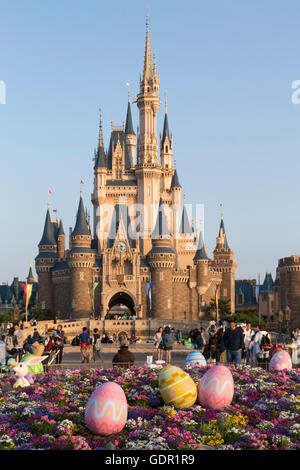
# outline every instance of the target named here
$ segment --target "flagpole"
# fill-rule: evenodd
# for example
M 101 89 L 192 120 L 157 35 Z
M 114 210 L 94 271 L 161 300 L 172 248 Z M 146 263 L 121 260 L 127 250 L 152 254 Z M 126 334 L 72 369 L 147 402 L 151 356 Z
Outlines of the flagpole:
M 25 320 L 27 324 L 28 318 L 27 311 L 28 307 L 27 298 L 28 293 L 27 292 L 27 280 L 26 283 L 26 290 L 25 305 Z
M 258 285 L 259 283 L 258 292 L 258 306 L 259 322 L 259 326 L 261 323 L 261 317 L 260 302 L 260 274 L 259 272 L 258 279 Z

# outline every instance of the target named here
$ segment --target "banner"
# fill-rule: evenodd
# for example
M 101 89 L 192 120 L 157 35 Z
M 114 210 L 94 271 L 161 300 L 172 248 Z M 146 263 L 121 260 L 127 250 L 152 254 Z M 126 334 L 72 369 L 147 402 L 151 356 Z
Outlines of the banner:
M 218 322 L 218 298 L 217 294 L 221 284 L 216 284 L 214 288 L 215 299 L 216 311 L 216 319 Z
M 31 297 L 33 285 L 31 284 L 26 284 L 26 297 L 25 302 L 26 310 L 27 312 L 29 302 Z
M 151 282 L 147 282 L 146 285 L 146 290 L 147 296 L 149 303 L 150 311 L 151 309 L 151 292 L 152 284 Z
M 99 283 L 100 282 L 94 282 L 93 284 L 91 296 L 92 303 L 92 307 L 94 310 L 94 294 L 95 290 Z

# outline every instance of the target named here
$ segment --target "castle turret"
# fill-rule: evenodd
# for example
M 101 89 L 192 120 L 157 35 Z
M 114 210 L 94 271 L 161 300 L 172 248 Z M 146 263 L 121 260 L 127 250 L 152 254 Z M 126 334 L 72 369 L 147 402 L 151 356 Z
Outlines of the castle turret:
M 62 220 L 59 221 L 59 226 L 57 234 L 57 239 L 58 253 L 58 257 L 60 258 L 64 258 L 65 254 L 65 235 L 63 227 Z
M 71 296 L 71 316 L 74 318 L 79 318 L 89 316 L 91 312 L 91 297 L 93 280 L 92 275 L 92 269 L 94 265 L 96 256 L 96 251 L 91 248 L 92 237 L 86 218 L 82 197 L 82 194 L 80 198 L 76 221 L 75 227 L 71 235 L 71 247 L 68 258 L 68 264 L 70 268 Z
M 130 99 L 129 97 L 128 102 L 127 113 L 125 129 L 126 138 L 126 142 L 128 150 L 130 163 L 131 163 L 131 167 L 133 168 L 135 163 L 135 155 L 136 141 L 136 137 L 135 133 L 133 129 L 132 115 L 131 112 Z
M 36 264 L 36 271 L 38 275 L 38 304 L 39 308 L 49 310 L 53 313 L 53 289 L 51 271 L 55 264 L 58 258 L 57 249 L 57 242 L 55 236 L 55 223 L 51 221 L 49 206 L 48 207 L 44 227 L 43 235 L 38 246 L 39 248 L 39 255 L 35 258 Z
M 157 219 L 155 227 L 152 234 L 152 248 L 147 255 L 147 260 L 150 266 L 151 272 L 151 281 L 152 285 L 151 289 L 152 293 L 151 297 L 152 299 L 152 316 L 155 318 L 173 319 L 172 304 L 172 278 L 175 261 L 175 253 L 171 246 L 171 241 L 170 232 L 166 216 L 164 210 L 162 199 L 160 200 Z
M 206 292 L 209 286 L 210 282 L 209 263 L 209 259 L 206 252 L 203 239 L 202 231 L 201 229 L 198 240 L 197 249 L 193 260 L 196 267 L 196 277 L 197 287 L 196 287 L 198 295 L 198 313 L 201 318 L 201 313 L 202 297 Z
M 35 283 L 35 279 L 33 275 L 32 268 L 31 264 L 30 263 L 30 267 L 28 275 L 26 281 L 27 279 L 27 284 L 33 284 Z
M 219 231 L 218 236 L 216 240 L 216 247 L 214 251 L 214 259 L 213 266 L 217 271 L 222 273 L 222 282 L 220 288 L 220 298 L 224 300 L 230 300 L 231 313 L 234 313 L 235 309 L 235 275 L 237 267 L 237 263 L 234 259 L 234 251 L 230 249 L 228 243 L 223 219 L 223 215 L 221 215 L 221 219 Z

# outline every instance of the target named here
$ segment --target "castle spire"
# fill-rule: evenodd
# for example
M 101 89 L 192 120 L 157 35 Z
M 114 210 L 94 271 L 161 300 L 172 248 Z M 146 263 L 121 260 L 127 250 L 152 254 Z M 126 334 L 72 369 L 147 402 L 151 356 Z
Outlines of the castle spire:
M 194 257 L 194 261 L 203 260 L 208 259 L 205 249 L 204 244 L 202 230 L 201 228 L 199 235 L 197 250 Z
M 162 198 L 160 198 L 158 212 L 156 223 L 155 227 L 152 234 L 152 238 L 169 238 L 170 236 L 170 232 L 166 215 L 164 209 Z
M 51 221 L 50 213 L 49 204 L 48 204 L 46 216 L 42 238 L 38 246 L 43 245 L 51 245 L 49 246 L 56 245 L 56 244 L 53 227 L 53 225 Z
M 219 231 L 218 237 L 220 240 L 220 238 L 224 240 L 224 243 L 223 248 L 227 250 L 229 249 L 229 246 L 227 240 L 226 234 L 223 217 L 223 212 L 221 215 L 221 219 Z
M 126 135 L 130 134 L 131 135 L 135 135 L 134 129 L 133 128 L 133 124 L 131 110 L 130 99 L 128 102 L 127 112 L 125 129 L 125 133 Z
M 72 233 L 72 236 L 77 235 L 91 235 L 87 222 L 84 207 L 82 198 L 82 194 L 80 194 L 80 198 L 75 227 Z
M 146 34 L 145 49 L 144 62 L 143 75 L 143 79 L 144 81 L 148 81 L 152 76 L 152 69 L 151 50 L 149 32 L 149 18 L 148 5 L 147 7 L 146 28 Z
M 100 108 L 99 110 L 100 114 L 99 125 L 99 131 L 98 148 L 95 155 L 95 167 L 104 168 L 107 166 L 106 163 L 106 157 L 104 149 L 103 137 L 102 122 L 102 113 Z

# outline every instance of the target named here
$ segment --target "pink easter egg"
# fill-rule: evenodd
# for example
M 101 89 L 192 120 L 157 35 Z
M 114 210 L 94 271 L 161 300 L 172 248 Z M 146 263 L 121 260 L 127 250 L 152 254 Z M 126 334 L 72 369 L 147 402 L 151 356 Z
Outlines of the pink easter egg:
M 225 406 L 230 405 L 232 401 L 234 390 L 234 384 L 232 375 L 229 369 L 225 366 L 217 365 L 207 371 L 202 378 L 198 387 L 198 396 L 199 402 L 204 408 L 209 409 L 217 410 L 221 409 Z
M 280 371 L 285 369 L 290 370 L 292 369 L 292 363 L 291 358 L 288 352 L 283 350 L 278 350 L 272 357 L 270 361 L 268 369 L 271 371 L 272 370 Z
M 108 382 L 95 389 L 88 402 L 85 412 L 85 422 L 90 431 L 94 434 L 103 435 L 108 435 L 118 433 L 123 429 L 126 423 L 128 410 L 126 397 L 124 392 L 120 386 L 113 382 Z

